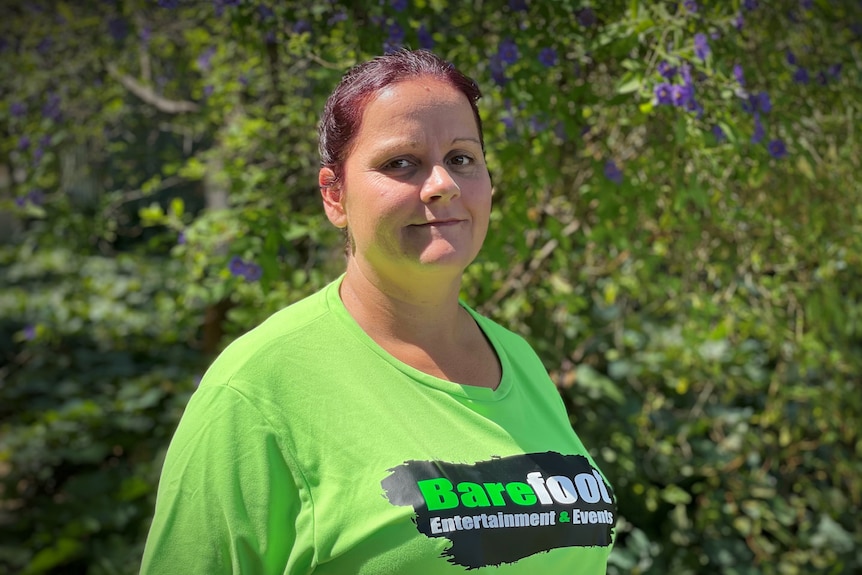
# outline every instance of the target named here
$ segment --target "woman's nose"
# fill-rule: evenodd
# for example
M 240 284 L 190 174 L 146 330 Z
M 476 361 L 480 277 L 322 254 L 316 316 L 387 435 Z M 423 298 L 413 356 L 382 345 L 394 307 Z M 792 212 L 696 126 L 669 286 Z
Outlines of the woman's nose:
M 427 202 L 445 200 L 451 199 L 460 195 L 460 188 L 444 165 L 435 164 L 431 169 L 427 179 L 425 180 L 421 193 L 422 201 Z

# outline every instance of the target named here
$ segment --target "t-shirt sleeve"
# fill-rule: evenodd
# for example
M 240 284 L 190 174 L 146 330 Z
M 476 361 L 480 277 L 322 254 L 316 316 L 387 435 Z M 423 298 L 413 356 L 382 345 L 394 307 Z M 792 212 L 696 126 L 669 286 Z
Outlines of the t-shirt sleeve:
M 168 450 L 159 486 L 154 517 L 146 543 L 141 570 L 141 575 L 254 573 L 267 574 L 304 573 L 310 569 L 312 545 L 299 545 L 298 539 L 311 539 L 314 525 L 301 525 L 302 497 L 284 449 L 283 440 L 253 403 L 239 391 L 226 385 L 212 385 L 198 389 L 190 401 Z

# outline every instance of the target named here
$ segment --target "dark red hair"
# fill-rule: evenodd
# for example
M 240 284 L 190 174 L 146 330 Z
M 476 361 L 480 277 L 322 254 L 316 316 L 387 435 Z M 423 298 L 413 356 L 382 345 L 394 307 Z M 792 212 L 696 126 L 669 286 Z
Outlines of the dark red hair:
M 482 125 L 477 106 L 481 93 L 476 83 L 449 63 L 429 51 L 400 49 L 355 66 L 348 71 L 327 100 L 319 127 L 319 150 L 322 166 L 333 169 L 337 181 L 341 175 L 341 169 L 350 151 L 350 147 L 359 129 L 365 104 L 377 93 L 387 87 L 406 80 L 419 77 L 432 77 L 448 84 L 465 95 L 472 109 L 477 125 L 481 144 L 484 150 Z

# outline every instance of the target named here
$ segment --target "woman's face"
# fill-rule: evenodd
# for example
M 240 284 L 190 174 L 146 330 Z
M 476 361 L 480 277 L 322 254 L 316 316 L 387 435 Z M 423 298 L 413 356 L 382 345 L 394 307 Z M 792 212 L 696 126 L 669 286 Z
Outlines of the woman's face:
M 491 206 L 491 184 L 471 106 L 463 93 L 437 79 L 424 77 L 404 81 L 385 88 L 366 103 L 360 127 L 344 165 L 342 179 L 334 188 L 324 190 L 324 201 L 328 217 L 337 227 L 347 226 L 352 241 L 352 254 L 360 266 L 371 266 L 374 273 L 395 278 L 412 269 L 430 270 L 431 266 L 460 273 L 476 256 L 486 236 Z

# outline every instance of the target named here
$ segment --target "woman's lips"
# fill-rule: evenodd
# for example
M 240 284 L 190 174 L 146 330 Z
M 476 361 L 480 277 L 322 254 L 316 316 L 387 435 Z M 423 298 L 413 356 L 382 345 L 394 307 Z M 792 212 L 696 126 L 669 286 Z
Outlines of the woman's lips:
M 414 225 L 421 227 L 440 227 L 456 225 L 464 222 L 466 220 L 450 219 L 446 220 L 437 220 Z

